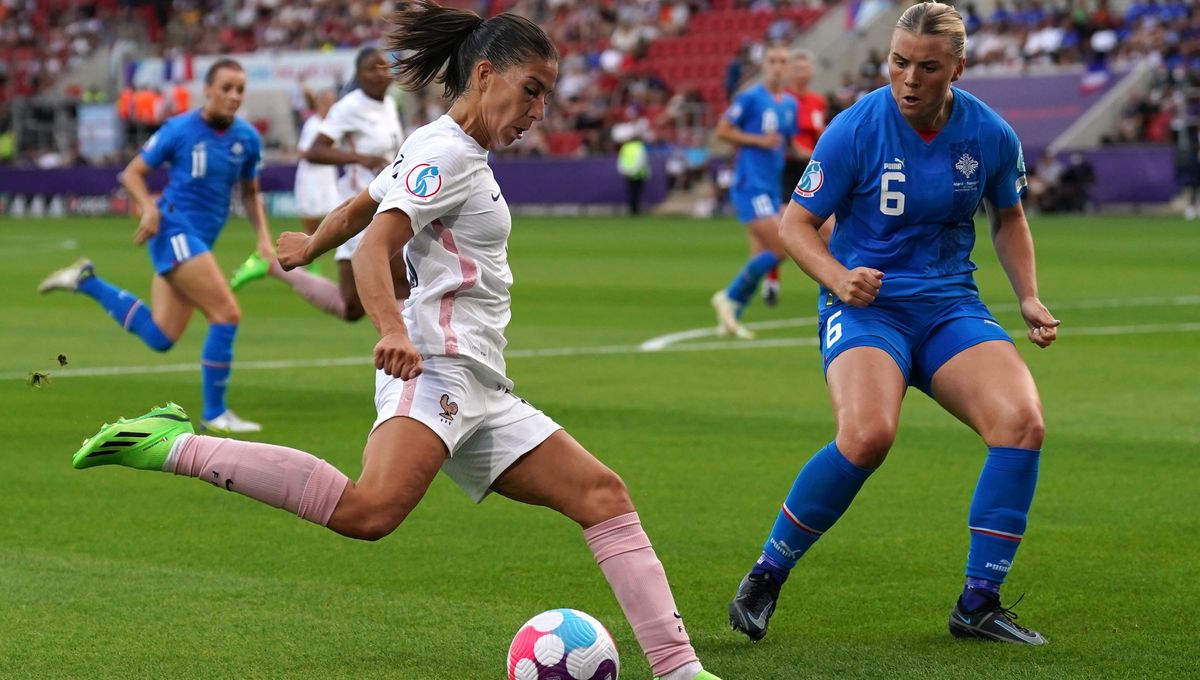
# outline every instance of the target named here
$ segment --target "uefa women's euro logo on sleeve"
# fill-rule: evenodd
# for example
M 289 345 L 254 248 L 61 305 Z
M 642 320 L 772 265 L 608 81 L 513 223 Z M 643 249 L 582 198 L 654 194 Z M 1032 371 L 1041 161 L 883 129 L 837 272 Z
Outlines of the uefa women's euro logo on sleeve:
M 805 170 L 795 189 L 795 193 L 805 198 L 812 198 L 821 187 L 824 182 L 823 170 L 819 161 L 811 160 Z
M 407 191 L 418 198 L 430 198 L 438 193 L 442 187 L 442 178 L 438 167 L 427 163 L 421 163 L 412 168 L 406 176 L 405 182 Z

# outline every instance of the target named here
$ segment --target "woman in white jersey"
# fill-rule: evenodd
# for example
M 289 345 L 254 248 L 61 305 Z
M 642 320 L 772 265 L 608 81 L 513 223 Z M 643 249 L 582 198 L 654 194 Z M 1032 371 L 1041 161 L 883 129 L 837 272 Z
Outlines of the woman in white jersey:
M 303 155 L 297 165 L 294 186 L 294 192 L 297 210 L 305 233 L 310 234 L 314 232 L 324 217 L 331 212 L 342 200 L 338 193 L 338 177 L 336 166 L 316 164 L 303 157 L 313 145 L 318 135 L 318 130 L 336 100 L 331 90 L 322 90 L 311 97 L 313 112 L 305 121 L 301 129 L 296 149 Z
M 358 86 L 335 103 L 317 127 L 315 138 L 304 154 L 303 161 L 316 167 L 344 166 L 344 174 L 335 181 L 338 201 L 347 201 L 363 191 L 380 170 L 388 165 L 395 156 L 403 140 L 402 128 L 395 105 L 385 94 L 391 82 L 386 58 L 376 47 L 361 49 L 356 59 L 355 78 Z M 236 291 L 249 282 L 269 273 L 288 284 L 302 297 L 318 308 L 346 321 L 357 321 L 365 314 L 356 289 L 351 259 L 361 237 L 357 236 L 338 248 L 335 255 L 338 271 L 338 284 L 306 271 L 285 271 L 255 254 L 250 256 L 232 277 L 231 288 Z M 395 278 L 399 300 L 407 295 L 403 266 L 398 259 Z
M 447 115 L 415 131 L 394 161 L 367 189 L 326 218 L 313 236 L 285 233 L 280 240 L 280 263 L 298 267 L 361 232 L 362 242 L 352 261 L 363 304 L 382 337 L 375 348 L 377 417 L 363 455 L 363 471 L 357 483 L 309 453 L 278 446 L 193 435 L 185 413 L 172 403 L 136 419 L 101 428 L 73 457 L 77 469 L 112 463 L 191 476 L 290 511 L 346 536 L 374 541 L 391 533 L 417 505 L 440 468 L 477 502 L 493 491 L 518 501 L 553 508 L 581 525 L 586 540 L 614 592 L 655 674 L 663 680 L 715 679 L 699 663 L 684 628 L 663 569 L 641 525 L 623 480 L 589 453 L 549 417 L 512 393 L 502 353 L 509 316 L 511 275 L 505 250 L 511 226 L 509 209 L 487 163 L 488 152 L 513 143 L 541 119 L 558 71 L 557 51 L 544 31 L 523 17 L 504 13 L 485 21 L 474 13 L 417 0 L 395 14 L 388 47 L 407 56 L 394 67 L 407 88 L 418 89 L 437 79 L 453 103 Z M 403 252 L 410 271 L 411 294 L 399 311 L 389 263 Z M 565 659 L 545 664 L 565 673 Z

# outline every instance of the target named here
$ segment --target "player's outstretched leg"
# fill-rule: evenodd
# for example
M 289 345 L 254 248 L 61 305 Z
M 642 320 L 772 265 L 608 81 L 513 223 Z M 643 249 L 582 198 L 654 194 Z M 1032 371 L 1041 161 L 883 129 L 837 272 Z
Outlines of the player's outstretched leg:
M 114 321 L 127 331 L 139 337 L 147 346 L 156 351 L 165 352 L 173 346 L 174 340 L 166 335 L 154 320 L 150 308 L 134 295 L 108 283 L 96 275 L 92 260 L 81 258 L 70 265 L 49 274 L 39 283 L 38 292 L 44 294 L 55 291 L 82 293 L 96 301 Z
M 201 479 L 216 486 L 245 495 L 266 504 L 286 510 L 307 520 L 326 527 L 350 480 L 327 462 L 302 451 L 270 444 L 195 435 L 186 412 L 176 404 L 169 403 L 140 417 L 105 425 L 74 454 L 72 465 L 79 469 L 108 464 L 116 464 L 139 469 L 160 471 Z
M 975 609 L 966 609 L 965 596 L 959 599 L 949 617 L 949 632 L 956 637 L 977 639 L 1038 646 L 1047 644 L 1047 640 L 1040 633 L 1026 628 L 1015 622 L 1017 616 L 1011 607 L 1001 606 L 999 594 L 990 590 L 973 590 L 969 593 L 983 602 Z
M 237 269 L 230 280 L 231 289 L 236 292 L 250 282 L 269 275 L 288 285 L 299 295 L 315 307 L 331 315 L 344 320 L 351 320 L 346 302 L 337 283 L 319 275 L 315 262 L 307 270 L 297 269 L 286 271 L 276 262 L 268 262 L 256 253 L 252 253 Z
M 156 408 L 144 415 L 133 419 L 122 418 L 111 424 L 106 424 L 94 435 L 85 441 L 72 458 L 73 468 L 82 469 L 102 465 L 114 464 L 145 470 L 162 470 L 176 438 L 182 434 L 191 434 L 193 429 L 186 412 L 176 404 L 169 402 L 164 406 Z
M 263 278 L 267 275 L 269 268 L 269 263 L 256 251 L 249 256 L 235 271 L 230 280 L 230 288 L 235 292 L 247 284 L 255 280 Z

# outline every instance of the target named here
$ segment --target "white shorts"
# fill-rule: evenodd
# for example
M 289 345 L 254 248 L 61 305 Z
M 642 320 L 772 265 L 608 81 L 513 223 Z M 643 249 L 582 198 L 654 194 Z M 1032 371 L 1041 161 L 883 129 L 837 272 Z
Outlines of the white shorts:
M 520 458 L 562 428 L 548 416 L 511 392 L 510 385 L 485 377 L 486 373 L 473 368 L 469 360 L 450 357 L 436 356 L 423 359 L 421 374 L 406 382 L 377 370 L 375 402 L 378 414 L 372 431 L 390 418 L 406 416 L 425 424 L 441 438 L 450 454 L 440 468 L 478 504 L 490 493 L 490 487 L 500 475 Z
M 362 239 L 364 232 L 361 231 L 352 237 L 336 249 L 335 254 L 334 261 L 350 261 L 357 250 Z
M 322 218 L 334 209 L 340 203 L 338 189 L 336 183 L 336 174 L 324 172 L 307 172 L 297 169 L 294 189 L 297 213 L 301 218 Z

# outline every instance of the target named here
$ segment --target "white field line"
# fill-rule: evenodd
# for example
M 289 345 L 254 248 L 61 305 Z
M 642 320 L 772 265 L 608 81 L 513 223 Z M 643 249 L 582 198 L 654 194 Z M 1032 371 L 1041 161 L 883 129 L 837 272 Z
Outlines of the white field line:
M 504 355 L 510 359 L 545 359 L 556 356 L 598 356 L 608 354 L 628 354 L 659 353 L 663 351 L 718 351 L 736 349 L 756 349 L 790 347 L 814 347 L 817 343 L 816 332 L 810 337 L 753 339 L 749 341 L 734 339 L 717 339 L 713 341 L 677 344 L 684 339 L 715 337 L 716 330 L 714 326 L 660 336 L 639 344 L 601 345 L 597 347 L 572 347 L 510 350 Z M 98 375 L 145 375 L 163 373 L 195 373 L 199 371 L 199 362 L 186 363 L 165 363 L 155 366 L 104 366 L 93 368 L 69 368 L 49 372 L 53 378 L 86 378 Z M 1066 327 L 1067 336 L 1113 336 L 1200 332 L 1200 323 L 1140 324 L 1122 326 L 1108 326 Z M 371 356 L 342 356 L 323 359 L 307 359 L 260 361 L 239 361 L 236 366 L 237 371 L 274 371 L 293 368 L 324 368 L 342 366 L 371 366 Z M 1143 306 L 1151 307 L 1200 305 L 1200 296 L 1181 297 L 1085 301 L 1057 305 L 1054 309 L 1083 309 Z M 777 329 L 815 324 L 815 318 L 782 319 L 745 325 L 751 329 Z M 28 372 L 0 373 L 0 380 L 24 379 L 30 377 Z M 1006 331 L 1015 338 L 1025 337 L 1025 329 Z
M 1132 307 L 1200 306 L 1200 296 L 1177 296 L 1173 297 L 1117 298 L 1085 300 L 1053 305 L 1051 311 L 1086 309 L 1102 309 Z M 718 336 L 716 324 L 711 326 L 676 332 L 655 337 L 643 342 L 638 348 L 642 351 L 660 351 L 682 341 Z M 815 329 L 818 319 L 814 317 L 799 318 L 758 322 L 751 322 L 743 324 L 749 330 L 759 330 L 811 325 Z M 990 306 L 996 312 L 1013 312 L 1018 310 L 1018 305 L 1013 303 Z M 1024 336 L 1024 330 L 1018 334 Z

